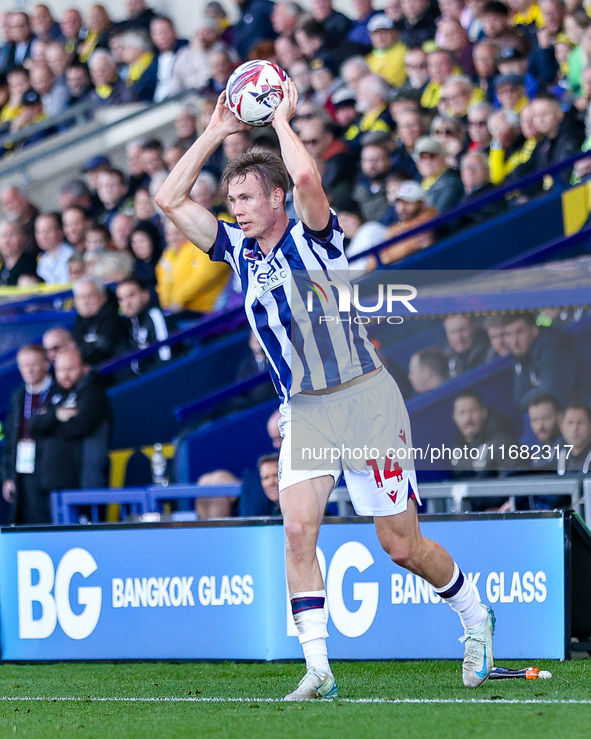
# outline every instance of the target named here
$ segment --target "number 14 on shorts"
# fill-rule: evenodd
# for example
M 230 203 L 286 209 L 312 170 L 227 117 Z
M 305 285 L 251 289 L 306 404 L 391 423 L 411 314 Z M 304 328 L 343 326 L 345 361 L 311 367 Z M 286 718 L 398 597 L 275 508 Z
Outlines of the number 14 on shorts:
M 394 460 L 392 456 L 386 456 L 384 463 L 384 468 L 381 473 L 378 460 L 374 459 L 366 460 L 366 465 L 373 470 L 375 481 L 378 488 L 382 488 L 384 486 L 383 479 L 388 480 L 395 477 L 398 482 L 402 482 L 403 478 L 403 471 L 398 462 Z

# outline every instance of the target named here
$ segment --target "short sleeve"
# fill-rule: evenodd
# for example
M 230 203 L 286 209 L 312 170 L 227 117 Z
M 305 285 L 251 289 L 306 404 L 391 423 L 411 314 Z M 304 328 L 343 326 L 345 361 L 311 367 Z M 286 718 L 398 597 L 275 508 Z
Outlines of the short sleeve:
M 216 238 L 212 247 L 207 253 L 211 261 L 218 262 L 228 261 L 228 256 L 231 256 L 233 246 L 225 223 L 218 220 L 218 230 Z

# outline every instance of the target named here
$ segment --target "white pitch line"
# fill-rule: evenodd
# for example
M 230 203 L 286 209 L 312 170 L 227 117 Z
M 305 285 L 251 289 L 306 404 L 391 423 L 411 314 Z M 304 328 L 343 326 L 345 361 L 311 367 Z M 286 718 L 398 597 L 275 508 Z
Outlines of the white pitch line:
M 27 696 L 0 696 L 0 702 L 79 702 L 86 703 L 90 702 L 137 703 L 284 703 L 283 699 L 277 698 L 206 697 L 197 696 L 175 697 L 59 697 Z M 450 704 L 521 705 L 591 705 L 591 699 L 469 699 L 424 699 L 402 698 L 397 699 L 377 698 L 339 698 L 339 702 L 354 704 L 432 704 L 439 705 Z M 304 702 L 318 703 L 317 699 Z M 320 702 L 333 702 L 331 698 Z

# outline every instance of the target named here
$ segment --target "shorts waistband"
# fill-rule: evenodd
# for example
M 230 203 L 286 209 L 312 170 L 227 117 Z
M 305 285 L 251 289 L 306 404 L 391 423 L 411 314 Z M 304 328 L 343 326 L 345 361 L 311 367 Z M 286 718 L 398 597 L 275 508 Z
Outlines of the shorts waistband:
M 362 396 L 368 392 L 388 381 L 389 375 L 386 369 L 382 366 L 380 372 L 372 378 L 342 390 L 332 393 L 321 395 L 315 395 L 303 393 L 298 393 L 292 400 L 292 404 L 296 397 L 298 406 L 324 406 L 342 402 L 353 398 Z

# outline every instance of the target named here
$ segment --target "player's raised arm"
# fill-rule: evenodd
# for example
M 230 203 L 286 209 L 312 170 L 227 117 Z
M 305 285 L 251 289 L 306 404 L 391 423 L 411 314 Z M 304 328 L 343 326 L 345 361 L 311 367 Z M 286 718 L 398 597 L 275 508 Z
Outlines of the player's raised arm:
M 224 90 L 219 96 L 216 107 L 209 124 L 203 133 L 184 155 L 170 173 L 155 197 L 155 202 L 186 237 L 193 243 L 204 251 L 208 251 L 216 240 L 218 226 L 216 217 L 205 208 L 190 199 L 190 192 L 205 163 L 229 134 L 251 128 L 237 120 L 227 107 Z
M 294 185 L 294 204 L 297 215 L 307 227 L 315 231 L 321 231 L 326 228 L 330 218 L 329 203 L 322 187 L 320 174 L 313 159 L 295 132 L 290 125 L 290 121 L 295 113 L 298 100 L 298 94 L 294 82 L 288 78 L 282 85 L 284 98 L 276 110 L 272 124 L 277 133 L 280 145 L 282 157 Z

